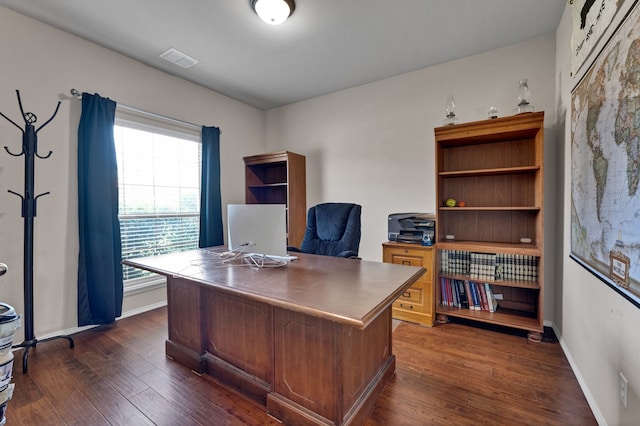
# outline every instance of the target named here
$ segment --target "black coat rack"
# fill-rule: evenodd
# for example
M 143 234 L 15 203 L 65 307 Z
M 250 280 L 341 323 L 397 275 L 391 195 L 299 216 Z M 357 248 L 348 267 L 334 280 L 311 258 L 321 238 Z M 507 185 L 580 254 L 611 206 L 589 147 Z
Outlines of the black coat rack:
M 7 146 L 3 147 L 9 154 L 16 157 L 24 155 L 25 159 L 24 176 L 24 196 L 10 190 L 7 191 L 21 198 L 22 208 L 22 216 L 24 220 L 24 312 L 23 316 L 25 339 L 22 343 L 13 346 L 13 348 L 24 348 L 23 359 L 23 373 L 26 374 L 28 370 L 27 362 L 29 349 L 36 346 L 39 341 L 34 335 L 33 324 L 33 227 L 36 211 L 36 204 L 39 197 L 50 194 L 47 192 L 34 196 L 34 175 L 35 157 L 46 159 L 51 156 L 52 150 L 45 156 L 38 155 L 37 146 L 37 133 L 54 119 L 60 106 L 60 100 L 53 114 L 46 122 L 36 129 L 34 125 L 37 120 L 37 116 L 29 111 L 25 113 L 22 104 L 19 90 L 16 90 L 20 110 L 25 123 L 24 130 L 0 111 L 0 115 L 22 131 L 23 135 L 22 142 L 22 152 L 16 154 L 10 151 Z M 74 348 L 74 341 L 70 336 L 62 335 L 40 340 L 41 342 L 62 338 L 69 340 L 70 348 Z

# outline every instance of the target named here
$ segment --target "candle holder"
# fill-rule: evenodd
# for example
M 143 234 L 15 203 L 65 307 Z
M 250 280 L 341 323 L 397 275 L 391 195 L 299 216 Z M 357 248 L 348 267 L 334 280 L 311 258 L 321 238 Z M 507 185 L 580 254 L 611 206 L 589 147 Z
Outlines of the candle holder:
M 528 79 L 523 79 L 519 81 L 518 102 L 515 112 L 517 114 L 534 111 L 534 107 L 531 101 L 531 94 L 528 85 Z
M 443 121 L 443 125 L 453 125 L 458 123 L 458 119 L 455 113 L 455 103 L 454 99 L 453 94 L 449 94 L 447 100 L 445 109 L 446 115 Z

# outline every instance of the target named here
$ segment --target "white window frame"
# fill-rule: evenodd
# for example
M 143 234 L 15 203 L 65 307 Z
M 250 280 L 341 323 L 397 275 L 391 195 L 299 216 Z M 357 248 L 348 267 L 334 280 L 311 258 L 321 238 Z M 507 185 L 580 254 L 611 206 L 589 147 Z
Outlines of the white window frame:
M 115 126 L 120 126 L 188 140 L 201 144 L 201 129 L 200 127 L 169 118 L 167 118 L 154 114 L 127 108 L 118 107 L 116 111 Z M 151 275 L 129 279 L 124 281 L 124 291 L 125 295 L 132 295 L 160 288 L 166 286 L 166 277 L 156 274 Z M 199 160 L 199 176 L 201 173 L 201 164 Z M 198 216 L 199 214 L 199 204 L 198 206 Z

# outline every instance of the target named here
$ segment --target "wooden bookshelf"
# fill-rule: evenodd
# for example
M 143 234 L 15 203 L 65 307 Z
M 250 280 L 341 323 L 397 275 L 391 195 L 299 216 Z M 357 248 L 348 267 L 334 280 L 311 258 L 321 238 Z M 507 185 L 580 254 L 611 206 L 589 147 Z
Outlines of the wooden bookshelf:
M 303 239 L 306 227 L 306 175 L 305 156 L 287 151 L 276 152 L 244 157 L 245 167 L 246 204 L 285 204 L 287 211 L 287 245 L 299 247 Z
M 435 128 L 437 225 L 435 302 L 438 321 L 443 322 L 452 316 L 526 330 L 531 340 L 539 341 L 543 330 L 544 266 L 544 225 L 543 221 L 544 153 L 544 112 L 538 112 Z M 472 279 L 465 273 L 442 272 L 442 254 L 455 250 L 462 252 L 530 256 L 536 259 L 537 277 L 532 281 L 496 278 L 482 280 Z M 505 298 L 498 301 L 498 308 L 493 312 L 442 305 L 440 277 L 488 283 Z M 445 207 L 448 198 L 466 202 L 464 207 Z

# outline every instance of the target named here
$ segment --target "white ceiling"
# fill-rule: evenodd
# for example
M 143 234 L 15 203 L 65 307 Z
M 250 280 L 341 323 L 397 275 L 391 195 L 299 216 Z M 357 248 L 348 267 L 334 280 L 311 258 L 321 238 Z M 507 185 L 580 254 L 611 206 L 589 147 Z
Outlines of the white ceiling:
M 0 0 L 1 5 L 138 60 L 148 65 L 191 81 L 261 109 L 268 109 L 490 50 L 556 31 L 565 6 L 566 0 L 296 0 L 296 8 L 292 16 L 281 26 L 267 25 L 256 16 L 247 0 Z M 188 70 L 167 62 L 157 56 L 172 47 L 200 61 Z

